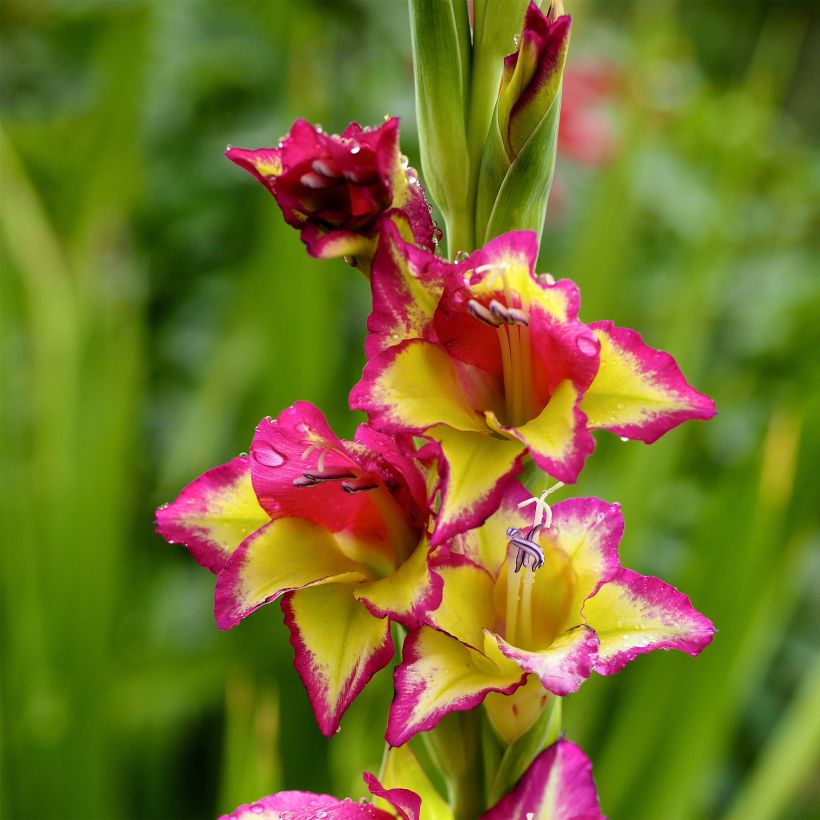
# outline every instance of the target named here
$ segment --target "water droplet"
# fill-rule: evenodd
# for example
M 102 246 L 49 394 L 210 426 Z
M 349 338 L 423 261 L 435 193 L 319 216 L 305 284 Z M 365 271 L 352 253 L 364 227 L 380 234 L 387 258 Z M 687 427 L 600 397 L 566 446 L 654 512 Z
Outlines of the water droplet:
M 341 729 L 341 725 L 340 727 L 339 725 L 335 731 L 336 734 L 340 733 Z
M 456 262 L 463 261 L 470 257 L 469 251 L 461 250 L 456 253 L 454 258 Z
M 361 150 L 361 146 L 359 145 L 355 145 L 351 147 L 350 152 L 353 156 L 354 155 L 358 154 Z
M 256 461 L 264 466 L 273 467 L 280 467 L 286 460 L 285 456 L 280 453 L 270 444 L 266 442 L 260 442 L 253 450 L 253 456 Z
M 582 355 L 591 357 L 598 354 L 598 345 L 594 338 L 589 336 L 579 336 L 576 340 L 576 344 L 577 348 Z
M 409 160 L 407 156 L 401 153 L 400 157 L 400 161 L 402 168 L 406 169 L 409 165 Z
M 260 803 L 254 803 L 249 806 L 251 812 L 257 814 L 262 814 L 265 810 L 264 806 Z
M 328 812 L 324 810 L 317 810 L 315 814 L 315 818 L 325 818 L 328 816 Z
M 296 430 L 301 433 L 306 433 L 309 431 L 309 427 L 305 422 L 301 422 L 296 425 Z
M 625 443 L 629 441 L 629 438 L 625 436 L 621 436 L 620 439 L 621 441 Z
M 605 517 L 604 513 L 598 513 L 596 517 L 596 520 L 599 522 L 603 521 Z
M 513 41 L 516 48 L 518 48 L 518 47 L 520 43 L 520 34 L 516 33 L 513 37 Z

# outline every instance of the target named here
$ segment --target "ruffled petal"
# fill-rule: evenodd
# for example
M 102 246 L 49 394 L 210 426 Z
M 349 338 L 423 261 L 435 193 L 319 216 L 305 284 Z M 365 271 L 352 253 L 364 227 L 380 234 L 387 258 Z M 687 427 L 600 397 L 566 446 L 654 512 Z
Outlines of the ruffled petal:
M 282 606 L 295 654 L 294 665 L 305 687 L 320 729 L 329 738 L 338 729 L 343 713 L 376 672 L 388 664 L 394 656 L 389 621 L 375 617 L 353 597 L 351 585 L 331 584 L 325 586 L 303 589 L 286 595 L 282 600 Z
M 367 321 L 368 336 L 366 342 L 366 353 L 369 358 L 401 341 L 416 338 L 429 340 L 434 315 L 443 287 L 441 264 L 432 254 L 415 248 L 403 240 L 395 226 L 385 223 L 373 261 L 371 275 L 373 309 Z
M 484 649 L 484 630 L 493 626 L 496 618 L 493 596 L 494 579 L 483 567 L 478 565 L 465 556 L 457 553 L 449 553 L 438 559 L 436 563 L 436 571 L 443 581 L 441 604 L 437 609 L 427 614 L 426 621 L 429 626 L 444 632 L 479 651 Z
M 495 438 L 486 433 L 465 432 L 443 425 L 439 425 L 427 431 L 426 435 L 436 441 L 441 447 L 442 459 L 441 482 L 442 496 L 435 529 L 431 539 L 433 545 L 441 544 L 457 534 L 481 525 L 498 507 L 511 479 L 521 470 L 521 460 L 524 450 L 517 440 Z
M 389 748 L 381 779 L 384 788 L 393 789 L 409 790 L 420 798 L 423 806 L 425 820 L 453 820 L 452 811 L 449 806 L 432 783 L 409 745 Z
M 591 672 L 597 655 L 598 638 L 591 628 L 584 626 L 579 626 L 558 636 L 547 649 L 529 651 L 513 646 L 494 633 L 492 635 L 502 653 L 517 664 L 522 670 L 536 674 L 544 687 L 555 695 L 564 696 L 576 691 Z
M 252 612 L 287 592 L 304 587 L 343 581 L 349 582 L 362 581 L 367 577 L 360 566 L 343 554 L 334 538 L 319 526 L 298 518 L 281 518 L 270 522 L 247 538 L 233 554 L 218 577 L 215 594 L 215 614 L 218 626 L 223 629 L 231 629 Z
M 269 521 L 270 517 L 259 504 L 252 485 L 249 458 L 240 456 L 225 464 L 209 470 L 186 487 L 174 502 L 158 509 L 156 513 L 157 532 L 170 543 L 180 543 L 185 545 L 199 564 L 215 573 L 220 571 L 232 553 L 248 535 Z
M 579 747 L 562 738 L 537 756 L 514 789 L 483 815 L 479 820 L 506 820 L 530 818 L 541 820 L 605 820 L 599 805 L 590 762 Z
M 669 430 L 690 419 L 710 419 L 716 414 L 713 400 L 695 390 L 686 381 L 673 357 L 667 353 L 648 347 L 636 331 L 617 327 L 610 321 L 591 324 L 601 346 L 601 364 L 597 375 L 583 398 L 581 407 L 587 415 L 589 427 L 605 429 L 624 437 L 652 443 Z
M 560 502 L 552 508 L 553 516 L 552 527 L 541 532 L 542 542 L 550 540 L 567 555 L 571 562 L 574 575 L 574 600 L 569 607 L 569 611 L 575 618 L 580 614 L 584 601 L 596 593 L 602 585 L 614 577 L 619 568 L 618 547 L 624 531 L 624 523 L 619 504 L 609 504 L 597 498 L 575 498 Z
M 420 820 L 421 812 L 421 799 L 417 793 L 405 788 L 385 788 L 376 777 L 368 772 L 364 772 L 363 778 L 373 796 L 381 798 L 391 804 L 395 810 L 399 820 Z
M 596 595 L 586 601 L 583 612 L 587 622 L 597 633 L 600 641 L 599 656 L 594 666 L 595 671 L 605 675 L 616 673 L 637 656 L 658 649 L 677 649 L 695 656 L 711 642 L 715 630 L 710 620 L 695 610 L 688 597 L 673 587 L 652 576 L 644 576 L 622 567 L 611 581 L 603 585 Z
M 437 608 L 441 602 L 442 588 L 442 580 L 439 574 L 430 567 L 428 559 L 429 548 L 425 538 L 418 546 L 408 560 L 403 563 L 395 573 L 382 579 L 363 583 L 356 586 L 354 594 L 376 617 L 388 617 L 410 629 L 420 626 L 426 613 Z
M 386 739 L 393 746 L 401 746 L 417 733 L 433 729 L 448 712 L 472 709 L 480 703 L 489 692 L 509 694 L 524 682 L 526 675 L 513 663 L 506 660 L 500 653 L 492 660 L 481 653 L 438 631 L 426 627 L 409 634 L 404 643 L 402 662 L 395 672 L 395 696 L 390 709 Z
M 350 396 L 350 408 L 367 411 L 371 425 L 390 432 L 408 432 L 419 433 L 436 424 L 443 423 L 460 430 L 480 431 L 485 428 L 483 420 L 465 401 L 456 370 L 448 354 L 435 344 L 415 339 L 402 342 L 370 359 L 365 367 L 362 379 L 352 390 Z
M 329 820 L 394 820 L 394 815 L 370 805 L 356 802 L 349 798 L 341 800 L 329 795 L 298 791 L 285 791 L 262 798 L 258 801 L 240 806 L 228 815 L 222 815 L 218 820 L 314 820 L 319 817 Z
M 526 446 L 537 465 L 551 476 L 566 483 L 575 483 L 587 457 L 594 449 L 594 440 L 587 427 L 587 420 L 579 405 L 581 397 L 580 391 L 570 380 L 561 383 L 546 406 L 538 416 L 525 424 L 517 427 L 507 427 L 500 424 L 493 413 L 487 413 L 488 424 L 504 435 L 516 438 Z

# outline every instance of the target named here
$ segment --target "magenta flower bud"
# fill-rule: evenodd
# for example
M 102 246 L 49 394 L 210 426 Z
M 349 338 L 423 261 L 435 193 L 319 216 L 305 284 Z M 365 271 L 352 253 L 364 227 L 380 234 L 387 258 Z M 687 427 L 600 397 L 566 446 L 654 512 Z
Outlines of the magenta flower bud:
M 397 118 L 392 118 L 375 128 L 363 128 L 356 123 L 350 124 L 341 135 L 327 135 L 321 128 L 299 119 L 277 148 L 253 150 L 229 148 L 226 153 L 228 158 L 257 178 L 275 197 L 287 223 L 298 229 L 311 255 L 324 258 L 342 256 L 368 271 L 382 218 L 389 217 L 395 221 L 407 240 L 432 250 L 435 245 L 435 229 L 424 194 L 416 174 L 399 152 Z
M 559 16 L 561 9 L 560 0 L 555 0 L 545 15 L 533 1 L 529 3 L 518 45 L 518 50 L 505 58 L 498 103 L 498 125 L 509 161 L 514 160 L 555 101 L 559 90 L 568 48 L 571 21 L 569 16 Z

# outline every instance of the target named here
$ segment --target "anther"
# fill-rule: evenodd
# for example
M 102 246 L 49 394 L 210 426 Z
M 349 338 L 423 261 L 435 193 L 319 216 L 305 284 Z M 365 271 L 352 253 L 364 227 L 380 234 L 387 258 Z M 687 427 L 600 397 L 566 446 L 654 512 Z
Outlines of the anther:
M 362 477 L 355 479 L 342 481 L 341 486 L 342 490 L 349 494 L 372 490 L 377 488 L 378 484 L 368 477 Z
M 293 486 L 298 487 L 311 487 L 327 481 L 334 481 L 355 478 L 355 474 L 348 471 L 331 469 L 326 471 L 320 471 L 306 472 L 300 477 L 293 480 Z
M 528 325 L 528 317 L 525 312 L 517 308 L 510 308 L 506 307 L 493 298 L 489 304 L 489 312 L 496 318 L 502 322 L 510 324 Z
M 494 314 L 484 306 L 476 300 L 470 299 L 467 305 L 468 310 L 473 316 L 491 327 L 496 328 L 502 324 L 502 320 L 497 319 Z
M 515 573 L 519 572 L 522 566 L 530 566 L 533 572 L 540 568 L 544 563 L 544 551 L 534 539 L 543 525 L 539 524 L 525 531 L 519 528 L 511 527 L 506 531 L 511 543 L 518 549 L 515 566 Z

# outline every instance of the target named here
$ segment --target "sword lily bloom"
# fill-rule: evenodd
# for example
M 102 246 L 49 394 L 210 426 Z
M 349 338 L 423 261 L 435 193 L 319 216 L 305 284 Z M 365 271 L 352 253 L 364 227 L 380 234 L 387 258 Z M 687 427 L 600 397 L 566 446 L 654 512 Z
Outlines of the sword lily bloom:
M 328 736 L 335 732 L 344 711 L 373 675 L 393 658 L 390 619 L 412 628 L 420 623 L 425 610 L 439 605 L 442 580 L 428 565 L 426 474 L 420 462 L 395 439 L 360 425 L 353 442 L 341 440 L 332 432 L 321 412 L 308 402 L 300 402 L 282 412 L 276 420 L 265 419 L 258 425 L 249 454 L 208 471 L 185 488 L 176 501 L 157 512 L 158 532 L 172 543 L 183 543 L 198 562 L 216 574 L 215 615 L 219 628 L 230 629 L 257 608 L 280 598 L 295 654 L 295 666 L 306 688 L 320 728 Z
M 603 321 L 586 325 L 578 318 L 579 293 L 575 283 L 533 273 L 539 248 L 535 233 L 523 231 L 505 233 L 460 262 L 448 263 L 404 241 L 396 229 L 385 226 L 374 261 L 372 273 L 373 310 L 368 320 L 367 361 L 362 378 L 350 395 L 351 406 L 368 412 L 371 424 L 387 432 L 423 435 L 438 443 L 442 458 L 442 499 L 432 543 L 438 545 L 459 532 L 479 525 L 495 510 L 510 479 L 521 470 L 525 456 L 558 481 L 573 483 L 594 446 L 591 430 L 606 429 L 621 436 L 650 443 L 686 419 L 709 419 L 714 413 L 713 401 L 689 386 L 671 356 L 647 346 L 636 332 Z
M 405 641 L 402 662 L 395 672 L 396 697 L 392 703 L 386 738 L 391 745 L 402 745 L 418 732 L 432 729 L 447 712 L 472 709 L 484 700 L 490 719 L 499 735 L 508 743 L 528 729 L 551 695 L 564 696 L 576 691 L 593 670 L 603 675 L 614 674 L 639 655 L 657 649 L 678 649 L 695 656 L 712 641 L 713 624 L 693 608 L 687 596 L 657 578 L 641 575 L 620 565 L 618 547 L 624 528 L 619 506 L 590 497 L 558 502 L 539 527 L 525 517 L 519 505 L 528 498 L 525 489 L 516 483 L 497 512 L 480 528 L 455 537 L 437 569 L 444 582 L 441 605 L 425 617 L 427 625 L 411 631 Z
M 377 234 L 384 216 L 390 217 L 408 240 L 433 250 L 439 233 L 431 218 L 430 209 L 416 173 L 399 153 L 399 122 L 397 118 L 391 118 L 374 129 L 351 123 L 341 135 L 327 135 L 319 128 L 299 118 L 277 148 L 250 150 L 228 147 L 226 156 L 259 180 L 276 199 L 288 224 L 300 230 L 302 240 L 312 256 L 324 258 L 343 256 L 366 273 L 375 248 Z

